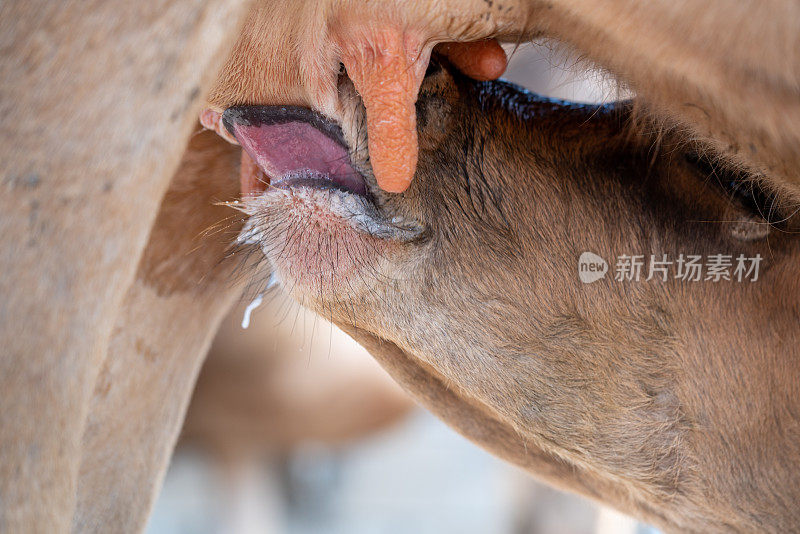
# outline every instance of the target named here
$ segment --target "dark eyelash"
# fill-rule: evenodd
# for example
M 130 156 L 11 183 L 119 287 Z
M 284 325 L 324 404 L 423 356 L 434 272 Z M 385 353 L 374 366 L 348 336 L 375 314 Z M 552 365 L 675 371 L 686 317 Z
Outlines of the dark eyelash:
M 697 153 L 691 152 L 684 157 L 688 162 L 696 167 L 703 176 L 708 179 L 723 191 L 728 198 L 737 202 L 754 216 L 763 219 L 775 228 L 785 227 L 792 214 L 784 213 L 783 207 L 779 205 L 777 194 L 763 188 L 757 177 L 753 177 L 744 172 L 729 168 L 706 157 Z

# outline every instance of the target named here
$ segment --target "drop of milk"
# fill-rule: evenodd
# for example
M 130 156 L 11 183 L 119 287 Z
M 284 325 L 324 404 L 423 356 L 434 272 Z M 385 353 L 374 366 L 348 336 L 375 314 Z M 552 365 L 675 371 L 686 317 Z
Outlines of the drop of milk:
M 280 283 L 280 279 L 278 277 L 277 272 L 273 271 L 271 274 L 266 287 L 267 290 L 271 289 Z
M 249 326 L 252 312 L 262 304 L 263 300 L 263 293 L 257 296 L 246 308 L 244 312 L 241 327 L 246 330 Z M 277 273 L 274 270 L 271 274 L 266 286 L 267 290 L 271 289 L 280 283 Z
M 263 298 L 263 294 L 259 294 L 246 308 L 243 317 L 241 325 L 242 329 L 247 329 L 249 326 L 252 312 L 262 304 Z

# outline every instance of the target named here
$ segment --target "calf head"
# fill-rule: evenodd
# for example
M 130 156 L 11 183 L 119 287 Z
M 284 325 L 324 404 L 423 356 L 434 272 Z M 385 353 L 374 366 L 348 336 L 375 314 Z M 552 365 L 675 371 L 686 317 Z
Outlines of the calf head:
M 314 112 L 294 107 L 232 107 L 223 114 L 224 124 L 258 166 L 258 181 L 243 205 L 250 217 L 239 243 L 261 250 L 286 290 L 300 302 L 334 321 L 374 349 L 419 366 L 457 401 L 478 408 L 508 432 L 478 441 L 502 455 L 510 439 L 572 472 L 568 487 L 611 503 L 664 527 L 701 530 L 789 524 L 792 519 L 800 432 L 796 407 L 800 384 L 797 356 L 798 284 L 792 270 L 799 251 L 792 220 L 775 201 L 765 204 L 753 182 L 710 161 L 701 149 L 631 123 L 630 104 L 587 106 L 545 100 L 504 82 L 475 82 L 462 77 L 442 59 L 429 66 L 416 107 L 420 151 L 415 180 L 403 195 L 381 192 L 371 171 L 364 108 L 345 71 L 338 78 L 339 125 Z M 698 280 L 685 276 L 689 256 L 700 256 L 706 267 Z M 481 434 L 452 410 L 443 416 L 468 434 Z M 601 271 L 582 278 L 579 264 L 591 256 Z M 731 265 L 716 277 L 707 265 L 716 262 Z

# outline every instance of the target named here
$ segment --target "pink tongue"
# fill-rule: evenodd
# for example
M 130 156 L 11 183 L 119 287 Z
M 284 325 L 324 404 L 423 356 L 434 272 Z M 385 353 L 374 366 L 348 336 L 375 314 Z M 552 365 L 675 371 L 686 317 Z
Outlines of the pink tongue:
M 264 124 L 256 126 L 237 123 L 233 126 L 236 138 L 255 163 L 263 170 L 272 185 L 278 185 L 283 179 L 306 176 L 329 181 L 348 190 L 362 195 L 366 193 L 366 188 L 363 178 L 350 166 L 348 154 L 345 148 L 322 132 L 308 123 L 296 121 L 273 124 Z M 243 196 L 250 192 L 242 191 Z

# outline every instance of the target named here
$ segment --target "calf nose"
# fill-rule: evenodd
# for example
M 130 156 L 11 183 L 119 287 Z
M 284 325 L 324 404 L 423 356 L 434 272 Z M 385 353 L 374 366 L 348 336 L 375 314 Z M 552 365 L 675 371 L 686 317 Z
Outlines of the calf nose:
M 233 144 L 239 144 L 235 137 L 229 133 L 222 123 L 222 114 L 216 111 L 209 109 L 205 109 L 200 115 L 199 119 L 202 126 L 210 130 L 214 131 L 224 139 Z

